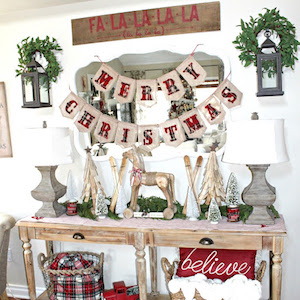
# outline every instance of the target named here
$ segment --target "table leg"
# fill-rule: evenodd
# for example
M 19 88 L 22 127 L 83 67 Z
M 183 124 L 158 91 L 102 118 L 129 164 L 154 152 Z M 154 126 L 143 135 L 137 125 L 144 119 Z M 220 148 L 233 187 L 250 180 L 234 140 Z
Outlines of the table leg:
M 45 241 L 46 245 L 46 253 L 48 257 L 52 255 L 53 255 L 54 252 L 53 241 L 49 241 L 47 240 Z
M 151 283 L 151 295 L 153 296 L 157 296 L 159 293 L 157 289 L 157 247 L 153 247 L 149 246 L 150 265 Z
M 272 264 L 273 262 L 272 269 L 272 274 L 271 299 L 274 300 L 280 300 L 281 298 L 281 293 L 282 273 L 282 268 L 281 264 L 282 260 L 281 256 L 283 252 L 283 237 L 274 237 L 273 240 L 273 246 L 272 253 L 273 251 Z
M 139 291 L 139 299 L 142 300 L 147 300 L 147 286 L 146 269 L 145 250 L 144 252 L 145 246 L 144 233 L 142 232 L 136 232 L 135 235 L 135 241 L 134 245 L 136 250 L 136 262 L 137 272 Z
M 31 247 L 30 238 L 29 240 L 27 228 L 23 227 L 19 227 L 19 231 L 20 237 L 23 243 L 23 247 L 24 251 L 23 252 L 25 267 L 26 274 L 29 292 L 29 295 L 31 300 L 35 300 L 36 298 L 35 280 L 34 273 L 33 261 Z
M 9 300 L 9 299 L 7 295 L 6 290 L 5 290 L 1 296 L 0 294 L 0 300 Z

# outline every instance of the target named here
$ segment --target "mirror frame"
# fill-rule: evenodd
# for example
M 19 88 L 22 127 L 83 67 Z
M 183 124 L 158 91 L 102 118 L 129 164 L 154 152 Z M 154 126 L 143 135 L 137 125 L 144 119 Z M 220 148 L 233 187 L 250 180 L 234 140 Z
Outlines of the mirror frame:
M 172 43 L 168 43 L 164 45 L 164 43 L 155 43 L 151 44 L 151 38 L 147 39 L 143 39 L 144 48 L 138 47 L 134 48 L 135 51 L 128 51 L 121 47 L 113 47 L 114 42 L 110 42 L 111 45 L 101 53 L 101 61 L 107 62 L 117 58 L 125 54 L 140 54 L 149 53 L 162 50 L 166 50 L 183 55 L 188 55 L 193 52 L 190 50 L 195 47 L 195 43 L 182 43 L 179 45 Z M 201 44 L 197 46 L 196 52 L 203 52 L 218 57 L 223 61 L 224 69 L 224 79 L 228 77 L 229 81 L 231 77 L 231 69 L 228 56 L 221 49 Z M 92 55 L 81 55 L 77 63 L 73 65 L 72 80 L 71 79 L 72 84 L 71 89 L 77 94 L 75 75 L 78 70 L 85 67 L 94 62 L 99 62 L 100 57 L 96 55 L 90 56 Z M 86 153 L 80 142 L 80 135 L 83 135 L 84 144 L 88 145 L 85 147 L 92 147 L 89 138 L 88 133 L 80 133 L 74 124 L 73 136 L 74 134 L 74 146 L 81 157 L 86 157 Z M 177 152 L 173 155 L 163 155 L 159 157 L 144 157 L 145 161 L 151 160 L 154 161 L 159 161 L 166 160 L 178 157 L 182 157 L 187 154 L 188 154 L 192 157 L 203 156 L 204 158 L 209 156 L 209 153 L 191 152 L 188 153 L 182 150 L 182 154 Z M 111 154 L 100 156 L 93 156 L 93 160 L 98 161 L 103 161 L 108 160 Z M 224 148 L 224 146 L 216 152 L 217 156 L 222 155 Z M 122 41 L 134 44 L 138 40 Z M 89 48 L 90 45 L 84 45 L 83 48 Z M 225 109 L 227 114 L 231 112 L 229 110 Z M 114 51 L 109 51 L 112 47 Z M 117 157 L 115 158 L 119 159 L 122 157 Z M 124 151 L 128 150 L 127 147 Z

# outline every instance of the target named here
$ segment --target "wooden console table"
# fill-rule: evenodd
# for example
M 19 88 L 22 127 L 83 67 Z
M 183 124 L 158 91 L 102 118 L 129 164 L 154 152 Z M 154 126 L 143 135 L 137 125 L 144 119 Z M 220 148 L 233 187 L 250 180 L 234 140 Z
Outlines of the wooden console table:
M 241 222 L 235 223 L 226 222 L 225 218 L 218 225 L 213 225 L 206 221 L 192 221 L 175 219 L 170 221 L 151 219 L 126 219 L 118 221 L 106 219 L 97 222 L 77 216 L 68 216 L 64 215 L 58 218 L 46 218 L 38 220 L 29 217 L 18 221 L 20 238 L 23 242 L 25 266 L 30 298 L 34 300 L 36 296 L 33 262 L 30 239 L 45 240 L 49 252 L 51 241 L 109 244 L 126 245 L 133 245 L 136 250 L 136 261 L 138 282 L 141 300 L 147 299 L 147 290 L 145 246 L 149 246 L 150 252 L 150 266 L 152 295 L 157 293 L 157 247 L 161 246 L 168 247 L 190 247 L 224 249 L 266 249 L 271 252 L 272 262 L 270 279 L 271 283 L 271 300 L 281 300 L 281 281 L 282 277 L 281 256 L 283 252 L 283 241 L 286 234 L 286 230 L 283 218 L 277 219 L 275 225 L 266 226 L 252 225 L 246 225 Z M 204 243 L 208 238 L 212 240 L 213 244 Z

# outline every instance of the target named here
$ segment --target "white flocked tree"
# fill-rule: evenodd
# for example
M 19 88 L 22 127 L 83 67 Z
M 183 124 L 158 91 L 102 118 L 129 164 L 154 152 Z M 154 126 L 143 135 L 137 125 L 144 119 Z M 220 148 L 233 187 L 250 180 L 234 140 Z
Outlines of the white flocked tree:
M 222 219 L 220 210 L 218 205 L 215 199 L 213 198 L 212 198 L 209 206 L 207 219 L 213 224 L 216 224 Z
M 237 179 L 234 173 L 231 173 L 228 180 L 226 191 L 226 195 L 225 202 L 227 206 L 236 206 L 240 204 L 241 204 L 239 191 Z

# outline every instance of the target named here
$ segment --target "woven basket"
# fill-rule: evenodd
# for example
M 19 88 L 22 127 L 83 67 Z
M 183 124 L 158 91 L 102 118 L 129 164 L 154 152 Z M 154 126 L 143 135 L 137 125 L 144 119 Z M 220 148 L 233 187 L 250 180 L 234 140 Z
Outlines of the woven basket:
M 162 257 L 161 262 L 162 268 L 164 272 L 167 285 L 167 287 L 169 282 L 173 277 L 174 273 L 177 268 L 179 262 L 178 261 L 174 261 L 172 265 L 170 263 L 167 258 Z M 262 261 L 258 270 L 257 269 L 256 278 L 260 283 L 264 275 L 266 267 L 266 261 Z M 170 296 L 172 300 L 185 300 L 184 294 L 182 293 L 181 288 L 178 292 L 174 293 L 169 292 Z M 194 299 L 199 300 L 205 300 L 204 297 L 203 299 L 197 289 L 195 292 Z
M 103 278 L 103 271 L 104 253 L 98 254 L 87 252 L 67 252 L 69 256 L 79 254 L 83 260 L 92 262 L 92 266 L 84 268 L 71 270 L 58 270 L 50 269 L 50 267 L 59 253 L 54 254 L 48 257 L 41 253 L 38 256 L 38 263 L 43 275 L 49 298 L 51 300 L 59 299 L 60 300 L 89 299 L 100 299 L 104 289 Z

